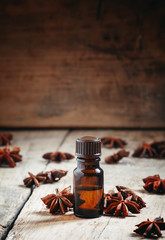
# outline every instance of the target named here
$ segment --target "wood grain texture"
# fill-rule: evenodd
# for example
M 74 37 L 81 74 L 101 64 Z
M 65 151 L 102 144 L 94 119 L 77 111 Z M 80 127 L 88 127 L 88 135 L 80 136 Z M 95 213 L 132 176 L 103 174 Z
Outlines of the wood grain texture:
M 0 6 L 0 109 L 0 126 L 23 127 L 165 127 L 165 96 L 164 92 L 165 86 L 165 68 L 164 25 L 165 19 L 164 15 L 165 1 L 141 1 L 122 0 L 112 1 L 104 0 L 98 10 L 98 0 L 86 1 L 63 0 L 59 1 L 29 0 L 22 1 L 16 0 L 1 1 Z
M 104 170 L 105 192 L 113 188 L 117 185 L 122 185 L 130 187 L 139 195 L 140 195 L 147 204 L 147 207 L 142 209 L 140 214 L 134 215 L 130 213 L 128 218 L 119 218 L 103 216 L 99 218 L 91 219 L 82 219 L 74 216 L 72 211 L 65 215 L 51 215 L 48 210 L 40 199 L 41 197 L 54 192 L 56 187 L 63 188 L 71 184 L 72 186 L 73 178 L 73 170 L 76 166 L 76 159 L 60 162 L 62 163 L 50 163 L 46 166 L 46 170 L 57 168 L 68 170 L 68 174 L 57 183 L 44 185 L 34 190 L 31 197 L 27 202 L 17 219 L 12 230 L 9 233 L 7 240 L 27 240 L 31 239 L 50 240 L 54 237 L 58 240 L 79 239 L 87 240 L 104 239 L 122 240 L 135 238 L 140 239 L 133 232 L 135 225 L 148 218 L 152 219 L 158 216 L 165 217 L 165 199 L 163 195 L 149 194 L 143 188 L 143 183 L 141 179 L 149 175 L 160 174 L 162 178 L 164 178 L 165 168 L 164 160 L 150 159 L 141 158 L 141 159 L 129 157 L 122 160 L 116 165 L 106 165 L 103 160 L 106 155 L 117 152 L 116 148 L 111 150 L 103 148 L 101 166 Z M 126 148 L 132 154 L 134 148 L 135 148 L 142 143 L 142 141 L 150 142 L 154 140 L 160 140 L 165 138 L 165 132 L 156 131 L 152 132 L 146 131 L 95 131 L 91 130 L 85 131 L 71 131 L 67 136 L 65 140 L 58 150 L 68 152 L 74 154 L 75 148 L 75 141 L 78 136 L 89 135 L 102 137 L 107 135 L 111 136 L 122 137 L 128 141 Z M 54 146 L 52 149 L 52 138 L 49 143 L 51 144 L 43 145 L 44 151 L 50 151 L 54 150 Z M 42 135 L 40 135 L 40 140 L 41 142 Z M 4 173 L 7 169 L 3 169 Z
M 32 132 L 28 131 L 16 132 L 18 133 L 13 132 L 14 136 L 12 143 L 13 146 L 21 146 L 21 153 L 23 156 L 23 161 L 17 164 L 15 168 L 4 167 L 0 167 L 0 174 L 1 178 L 0 185 L 0 238 L 5 231 L 10 225 L 13 219 L 17 214 L 20 208 L 26 200 L 29 195 L 30 197 L 31 189 L 24 187 L 23 183 L 23 179 L 28 176 L 29 171 L 35 174 L 43 171 L 46 167 L 47 161 L 42 159 L 42 155 L 45 151 L 45 148 L 53 148 L 56 150 L 65 136 L 68 130 L 63 130 L 59 131 L 58 130 L 54 131 L 34 131 Z

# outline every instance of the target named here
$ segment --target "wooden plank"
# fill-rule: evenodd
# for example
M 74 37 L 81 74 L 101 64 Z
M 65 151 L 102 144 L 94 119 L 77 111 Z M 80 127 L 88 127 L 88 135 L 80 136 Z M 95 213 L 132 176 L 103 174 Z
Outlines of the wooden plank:
M 104 163 L 103 158 L 109 154 L 118 151 L 103 148 L 101 166 L 104 170 L 105 178 L 105 192 L 117 185 L 124 185 L 129 187 L 136 191 L 147 203 L 147 207 L 141 210 L 141 213 L 137 215 L 130 214 L 130 216 L 125 218 L 119 218 L 103 216 L 99 218 L 91 219 L 82 219 L 74 216 L 72 211 L 65 215 L 50 215 L 48 211 L 40 199 L 42 197 L 49 193 L 53 193 L 55 188 L 58 187 L 62 188 L 72 184 L 73 178 L 73 170 L 76 166 L 76 160 L 65 161 L 61 163 L 51 163 L 47 165 L 47 170 L 55 167 L 68 170 L 68 173 L 66 177 L 61 179 L 61 181 L 55 184 L 45 185 L 39 188 L 35 189 L 30 199 L 29 199 L 15 223 L 13 228 L 8 235 L 7 240 L 44 239 L 51 240 L 53 235 L 57 239 L 65 240 L 66 239 L 81 239 L 85 240 L 92 239 L 109 239 L 118 240 L 133 239 L 134 236 L 133 231 L 135 229 L 135 225 L 148 218 L 152 219 L 156 217 L 165 215 L 165 211 L 164 207 L 165 203 L 165 199 L 163 195 L 148 194 L 145 190 L 144 192 L 142 178 L 154 174 L 159 174 L 164 178 L 165 167 L 164 160 L 148 159 L 140 159 L 129 157 L 124 159 L 117 165 L 108 165 Z M 65 141 L 60 148 L 61 151 L 66 151 L 74 153 L 75 149 L 75 139 L 80 136 L 87 135 L 99 136 L 100 137 L 108 135 L 125 138 L 129 143 L 126 149 L 130 150 L 132 154 L 134 148 L 141 144 L 144 141 L 149 142 L 155 140 L 160 140 L 165 138 L 165 131 L 142 131 L 97 131 L 91 130 L 85 131 L 72 131 L 67 137 Z
M 2 113 L 0 117 L 0 126 L 21 127 L 138 127 L 165 127 L 165 117 L 164 110 L 165 106 L 164 81 L 165 72 L 164 67 L 165 62 L 164 57 L 164 13 L 165 1 L 133 1 L 129 0 L 123 1 L 102 1 L 102 7 L 100 13 L 100 17 L 96 16 L 98 12 L 97 1 L 82 0 L 78 1 L 67 0 L 56 1 L 30 0 L 22 1 L 1 1 L 0 6 L 0 82 L 1 86 L 0 91 L 1 100 L 0 109 Z
M 28 170 L 35 174 L 45 169 L 46 163 L 42 158 L 42 152 L 46 151 L 46 149 L 52 148 L 57 149 L 60 143 L 63 139 L 67 133 L 67 130 L 52 130 L 48 131 L 29 131 L 13 132 L 14 138 L 11 146 L 21 146 L 21 153 L 23 156 L 23 161 L 17 164 L 16 168 L 1 167 L 0 170 L 1 181 L 0 182 L 0 238 L 6 230 L 10 225 L 13 219 L 22 205 L 30 194 L 31 190 L 23 186 L 23 179 L 28 176 Z

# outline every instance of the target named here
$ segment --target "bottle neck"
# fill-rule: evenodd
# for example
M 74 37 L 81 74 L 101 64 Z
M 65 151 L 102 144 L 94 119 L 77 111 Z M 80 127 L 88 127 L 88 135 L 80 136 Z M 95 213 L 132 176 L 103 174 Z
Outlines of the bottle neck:
M 87 168 L 94 168 L 99 167 L 100 158 L 99 157 L 95 158 L 88 158 L 90 157 L 86 158 L 80 158 L 80 157 L 76 159 L 77 161 L 77 167 L 82 169 Z

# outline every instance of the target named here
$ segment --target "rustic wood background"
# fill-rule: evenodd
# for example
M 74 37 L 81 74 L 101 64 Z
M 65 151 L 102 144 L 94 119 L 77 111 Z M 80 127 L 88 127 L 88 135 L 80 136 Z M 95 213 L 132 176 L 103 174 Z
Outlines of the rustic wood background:
M 165 96 L 164 92 L 165 86 L 165 47 L 164 43 L 165 5 L 165 0 L 133 0 L 118 1 L 102 0 L 73 0 L 48 1 L 40 0 L 1 0 L 0 5 L 0 113 L 0 126 L 15 127 L 165 127 Z

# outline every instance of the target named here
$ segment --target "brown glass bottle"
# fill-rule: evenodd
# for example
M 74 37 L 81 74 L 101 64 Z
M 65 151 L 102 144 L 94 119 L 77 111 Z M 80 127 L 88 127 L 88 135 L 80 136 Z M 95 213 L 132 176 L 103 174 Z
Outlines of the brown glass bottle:
M 87 136 L 76 139 L 76 143 L 77 167 L 73 172 L 74 176 L 74 198 L 75 202 L 74 211 L 75 215 L 79 217 L 89 218 L 98 217 L 103 213 L 104 198 L 103 177 L 103 171 L 100 167 L 99 164 L 101 152 L 101 143 L 100 139 L 94 137 Z

